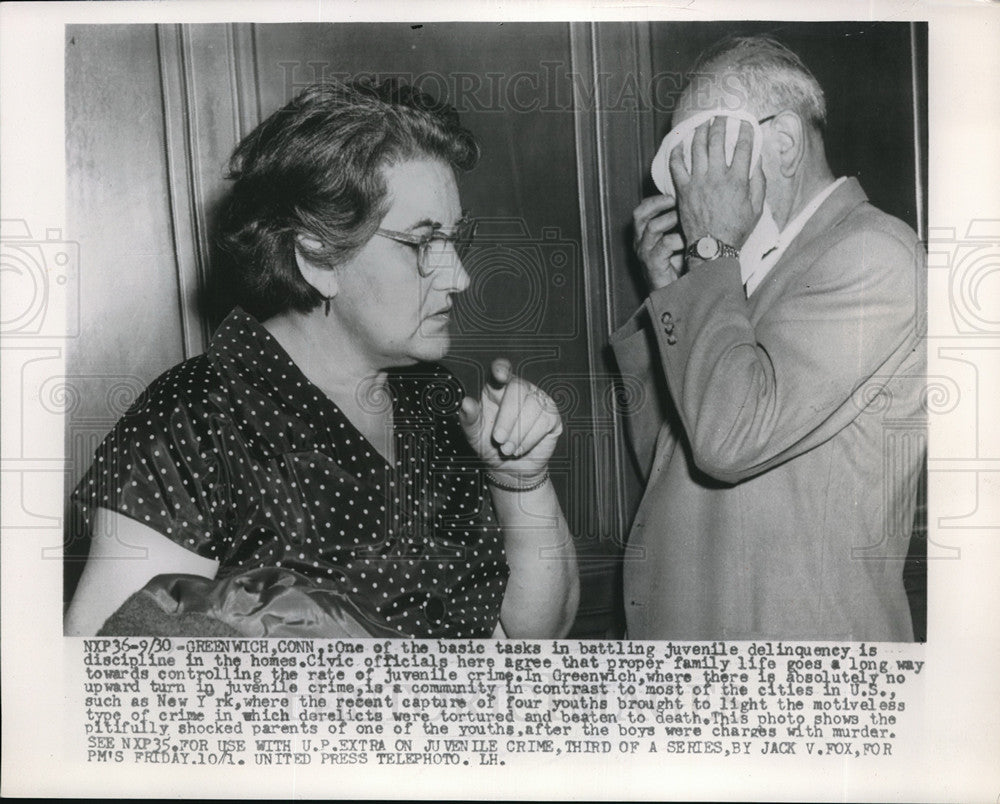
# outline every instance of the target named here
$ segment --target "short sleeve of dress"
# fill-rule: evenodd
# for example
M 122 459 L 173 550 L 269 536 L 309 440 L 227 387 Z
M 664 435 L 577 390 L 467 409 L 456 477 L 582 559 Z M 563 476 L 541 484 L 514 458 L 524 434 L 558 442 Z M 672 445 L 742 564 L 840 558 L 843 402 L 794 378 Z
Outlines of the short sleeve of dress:
M 212 368 L 197 357 L 160 376 L 122 418 L 97 449 L 93 463 L 74 491 L 72 501 L 89 530 L 95 509 L 104 508 L 129 517 L 204 557 L 215 558 L 220 546 L 212 534 L 219 534 L 227 506 L 225 486 L 218 482 L 220 441 L 218 415 L 213 412 L 208 390 Z

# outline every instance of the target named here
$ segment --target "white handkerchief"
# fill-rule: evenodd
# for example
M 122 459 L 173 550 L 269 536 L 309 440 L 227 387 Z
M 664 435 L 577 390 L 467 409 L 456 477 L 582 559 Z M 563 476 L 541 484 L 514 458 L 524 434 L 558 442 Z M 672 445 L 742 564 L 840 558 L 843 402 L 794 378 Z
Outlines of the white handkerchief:
M 669 157 L 674 148 L 682 144 L 686 168 L 691 169 L 691 150 L 695 129 L 705 122 L 719 116 L 727 117 L 725 148 L 726 164 L 731 164 L 742 120 L 749 121 L 753 130 L 753 142 L 749 169 L 752 173 L 760 158 L 763 137 L 760 125 L 754 116 L 742 111 L 706 110 L 695 114 L 678 125 L 666 135 L 652 162 L 651 175 L 658 189 L 664 194 L 675 195 L 675 190 L 669 168 Z M 765 256 L 778 245 L 779 231 L 766 200 L 760 218 L 740 250 L 740 260 L 742 280 L 745 286 L 767 260 Z
M 751 154 L 750 171 L 754 170 L 760 157 L 762 134 L 760 126 L 755 117 L 743 111 L 707 110 L 695 114 L 671 130 L 665 137 L 653 160 L 651 171 L 653 180 L 660 192 L 669 195 L 676 195 L 669 167 L 670 154 L 678 144 L 683 143 L 683 151 L 686 167 L 691 170 L 691 151 L 693 138 L 696 128 L 707 121 L 719 116 L 727 117 L 725 145 L 725 153 L 727 164 L 731 164 L 742 120 L 749 122 L 753 129 L 753 144 Z

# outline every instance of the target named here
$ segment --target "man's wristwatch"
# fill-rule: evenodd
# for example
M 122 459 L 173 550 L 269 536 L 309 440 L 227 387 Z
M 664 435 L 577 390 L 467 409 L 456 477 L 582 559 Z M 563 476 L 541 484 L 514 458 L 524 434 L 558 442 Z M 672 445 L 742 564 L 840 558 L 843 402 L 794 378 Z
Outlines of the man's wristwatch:
M 739 257 L 739 250 L 725 243 L 710 235 L 705 235 L 696 240 L 686 249 L 685 254 L 687 258 L 697 258 L 702 260 L 709 261 L 724 257 Z

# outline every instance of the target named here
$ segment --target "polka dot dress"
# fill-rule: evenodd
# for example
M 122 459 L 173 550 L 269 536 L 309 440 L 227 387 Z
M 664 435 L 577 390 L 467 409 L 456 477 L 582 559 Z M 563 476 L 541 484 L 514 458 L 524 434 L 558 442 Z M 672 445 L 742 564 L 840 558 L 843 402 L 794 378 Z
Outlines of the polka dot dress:
M 390 627 L 402 636 L 439 637 L 488 637 L 496 626 L 508 575 L 501 532 L 495 521 L 478 462 L 456 419 L 463 389 L 443 366 L 424 364 L 389 374 L 390 399 L 362 400 L 362 404 L 392 405 L 396 460 L 391 467 L 330 399 L 306 378 L 283 349 L 254 318 L 237 309 L 221 325 L 206 354 L 184 362 L 156 380 L 109 434 L 72 497 L 87 523 L 94 507 L 104 507 L 135 519 L 194 552 L 220 561 L 220 576 L 262 566 L 293 569 L 349 596 L 367 619 Z

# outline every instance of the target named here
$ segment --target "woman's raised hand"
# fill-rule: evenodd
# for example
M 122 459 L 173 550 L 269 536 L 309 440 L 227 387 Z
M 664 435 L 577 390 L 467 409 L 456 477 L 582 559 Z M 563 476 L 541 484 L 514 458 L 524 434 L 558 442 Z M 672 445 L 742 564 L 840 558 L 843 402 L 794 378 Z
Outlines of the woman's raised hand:
M 461 404 L 460 420 L 470 444 L 490 471 L 517 484 L 524 485 L 543 476 L 562 430 L 562 420 L 556 405 L 548 395 L 534 384 L 515 375 L 509 360 L 500 357 L 491 363 L 491 375 L 484 385 L 478 400 L 468 395 Z

